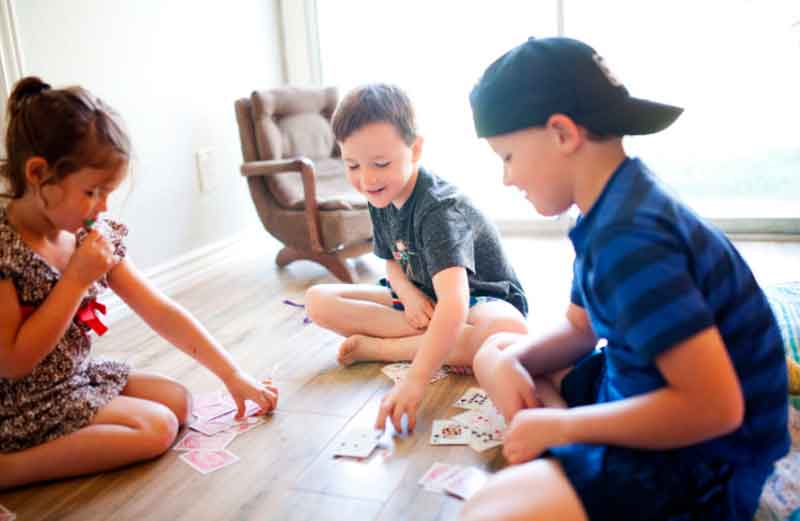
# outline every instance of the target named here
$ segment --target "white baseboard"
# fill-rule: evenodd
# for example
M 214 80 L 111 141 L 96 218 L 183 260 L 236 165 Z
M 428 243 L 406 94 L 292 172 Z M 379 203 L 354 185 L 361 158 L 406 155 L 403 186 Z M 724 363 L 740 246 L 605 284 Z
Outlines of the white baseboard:
M 203 277 L 206 272 L 245 250 L 246 245 L 253 241 L 254 235 L 252 231 L 246 231 L 232 237 L 191 251 L 173 258 L 145 271 L 144 276 L 157 287 L 168 296 L 172 296 L 190 287 Z M 117 295 L 110 291 L 101 299 L 107 307 L 107 312 L 102 320 L 109 325 L 131 315 L 132 311 Z

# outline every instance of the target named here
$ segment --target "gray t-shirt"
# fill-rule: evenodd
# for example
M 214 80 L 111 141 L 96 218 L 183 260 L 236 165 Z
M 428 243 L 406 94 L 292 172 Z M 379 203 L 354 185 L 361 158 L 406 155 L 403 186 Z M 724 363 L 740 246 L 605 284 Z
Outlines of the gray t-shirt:
M 527 301 L 522 287 L 504 253 L 497 230 L 483 214 L 454 186 L 421 167 L 414 190 L 404 205 L 399 209 L 392 204 L 380 209 L 369 205 L 374 231 L 374 251 L 379 258 L 397 260 L 412 282 L 432 299 L 436 298 L 432 281 L 434 275 L 447 268 L 457 266 L 466 268 L 471 296 L 489 296 L 499 298 L 513 304 L 523 315 L 527 315 Z

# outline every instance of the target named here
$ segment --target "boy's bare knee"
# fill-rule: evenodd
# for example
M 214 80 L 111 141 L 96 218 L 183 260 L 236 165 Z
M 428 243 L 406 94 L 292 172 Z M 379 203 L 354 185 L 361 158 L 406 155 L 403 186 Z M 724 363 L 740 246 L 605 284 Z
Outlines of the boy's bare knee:
M 305 294 L 305 306 L 308 317 L 316 324 L 324 327 L 327 322 L 327 315 L 326 310 L 330 307 L 333 295 L 326 285 L 316 285 L 309 288 Z
M 487 338 L 493 335 L 503 333 L 512 333 L 524 335 L 528 334 L 528 328 L 526 322 L 521 318 L 504 317 L 493 320 L 487 325 Z

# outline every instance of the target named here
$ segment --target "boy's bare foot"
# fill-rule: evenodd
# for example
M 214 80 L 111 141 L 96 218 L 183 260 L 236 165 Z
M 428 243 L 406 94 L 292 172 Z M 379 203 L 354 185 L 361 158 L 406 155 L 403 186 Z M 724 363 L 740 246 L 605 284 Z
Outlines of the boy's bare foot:
M 378 344 L 377 339 L 362 335 L 352 335 L 343 341 L 338 351 L 337 360 L 340 365 L 347 366 L 357 362 L 372 361 L 377 361 L 382 360 Z

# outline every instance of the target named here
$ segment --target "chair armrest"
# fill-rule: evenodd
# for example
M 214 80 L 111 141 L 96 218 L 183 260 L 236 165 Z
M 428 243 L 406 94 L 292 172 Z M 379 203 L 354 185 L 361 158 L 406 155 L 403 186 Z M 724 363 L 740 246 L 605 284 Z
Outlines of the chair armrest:
M 313 250 L 319 252 L 324 252 L 323 243 L 321 238 L 319 209 L 316 194 L 316 176 L 313 162 L 305 157 L 298 157 L 276 160 L 267 160 L 247 162 L 241 166 L 241 172 L 244 177 L 267 176 L 288 172 L 300 172 L 302 180 L 304 197 L 305 215 L 310 238 L 310 242 Z

